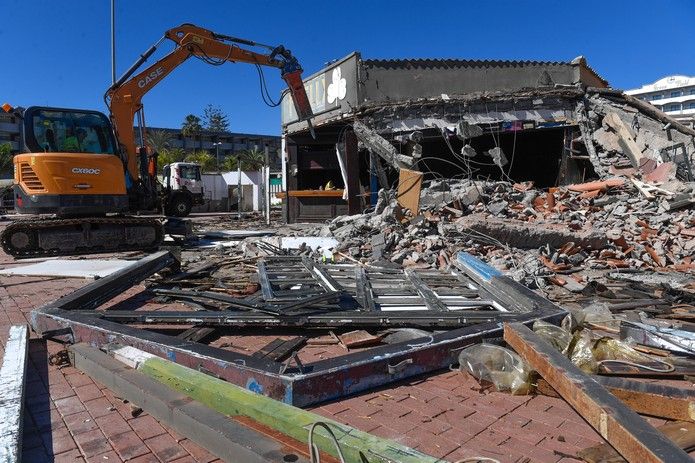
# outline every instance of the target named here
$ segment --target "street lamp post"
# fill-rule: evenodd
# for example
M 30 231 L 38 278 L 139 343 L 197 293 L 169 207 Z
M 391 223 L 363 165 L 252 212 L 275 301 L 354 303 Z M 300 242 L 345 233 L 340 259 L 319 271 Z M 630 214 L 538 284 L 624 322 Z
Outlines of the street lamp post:
M 238 183 L 238 214 L 237 216 L 239 221 L 241 220 L 242 198 L 243 200 L 242 189 L 242 180 L 241 175 L 242 177 L 241 162 L 241 152 L 237 156 Z
M 216 151 L 216 155 L 217 169 L 221 171 L 220 166 L 219 149 L 219 146 L 223 143 L 221 142 L 216 142 L 212 145 L 215 146 Z
M 270 176 L 269 153 L 269 147 L 266 142 L 264 149 L 264 173 L 263 177 L 264 191 L 265 210 L 266 220 L 266 225 L 270 225 Z

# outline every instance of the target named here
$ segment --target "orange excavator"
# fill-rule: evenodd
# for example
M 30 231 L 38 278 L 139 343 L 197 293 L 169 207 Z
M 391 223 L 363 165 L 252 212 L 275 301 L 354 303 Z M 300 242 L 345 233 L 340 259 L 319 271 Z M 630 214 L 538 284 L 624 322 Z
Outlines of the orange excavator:
M 263 66 L 279 68 L 283 80 L 287 83 L 299 119 L 309 121 L 313 115 L 301 78 L 302 68 L 291 52 L 282 46 L 270 46 L 213 32 L 190 24 L 184 24 L 167 31 L 161 39 L 147 50 L 106 92 L 104 97 L 110 112 L 110 118 L 97 111 L 45 107 L 13 108 L 6 103 L 2 108 L 21 118 L 23 152 L 14 157 L 14 201 L 17 212 L 31 217 L 13 221 L 0 236 L 0 241 L 5 252 L 16 257 L 63 255 L 151 249 L 159 245 L 165 235 L 162 223 L 157 217 L 137 217 L 128 214 L 144 211 L 156 212 L 166 207 L 171 197 L 157 180 L 157 154 L 146 146 L 145 125 L 142 97 L 188 58 L 195 57 L 215 66 L 230 62 L 242 62 L 257 65 L 264 91 Z M 173 51 L 142 71 L 142 66 L 166 38 L 176 43 Z M 136 141 L 135 118 L 138 122 L 139 141 Z M 266 51 L 252 51 L 239 45 Z

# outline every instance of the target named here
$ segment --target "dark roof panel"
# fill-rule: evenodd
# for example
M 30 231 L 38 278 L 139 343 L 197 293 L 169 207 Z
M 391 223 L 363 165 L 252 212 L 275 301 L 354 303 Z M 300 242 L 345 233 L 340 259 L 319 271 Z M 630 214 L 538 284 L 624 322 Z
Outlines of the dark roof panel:
M 533 66 L 564 65 L 570 65 L 570 62 L 552 61 L 518 60 L 474 60 L 452 59 L 415 59 L 366 59 L 362 61 L 364 65 L 368 66 L 381 67 L 393 69 L 404 68 L 402 69 L 423 68 L 454 68 L 477 67 L 510 67 Z
M 369 67 L 387 69 L 446 69 L 469 68 L 506 68 L 521 67 L 544 66 L 565 66 L 580 65 L 595 76 L 607 86 L 609 82 L 601 76 L 588 64 L 583 56 L 579 56 L 571 61 L 549 61 L 527 60 L 490 60 L 448 59 L 418 58 L 392 59 L 362 59 L 362 66 Z

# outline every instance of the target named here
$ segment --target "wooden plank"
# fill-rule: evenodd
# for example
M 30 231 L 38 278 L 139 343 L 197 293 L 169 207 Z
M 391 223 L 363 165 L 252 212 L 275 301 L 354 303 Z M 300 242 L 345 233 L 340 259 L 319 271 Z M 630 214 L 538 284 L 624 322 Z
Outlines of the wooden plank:
M 619 377 L 599 377 L 594 378 L 623 402 L 638 413 L 668 419 L 695 422 L 695 391 L 688 389 L 669 386 L 651 382 L 638 381 Z
M 637 413 L 671 420 L 695 422 L 695 391 L 690 389 L 668 386 L 653 382 L 638 381 L 631 379 L 617 377 L 593 376 L 593 378 Z M 536 391 L 540 394 L 552 397 L 561 397 L 544 378 L 538 378 L 536 385 Z
M 695 449 L 695 424 L 687 422 L 670 422 L 656 428 L 665 435 L 681 448 L 686 451 Z M 610 445 L 604 443 L 582 450 L 577 453 L 578 457 L 589 463 L 622 463 L 627 462 Z
M 180 392 L 227 416 L 246 417 L 254 420 L 282 434 L 306 443 L 311 426 L 318 421 L 326 423 L 334 433 L 347 462 L 357 462 L 364 461 L 361 456 L 365 454 L 374 455 L 369 461 L 387 461 L 395 463 L 435 463 L 443 461 L 405 446 L 397 442 L 372 435 L 305 410 L 266 397 L 260 393 L 253 392 L 227 382 L 131 347 L 114 350 L 115 357 L 130 366 L 135 366 L 139 372 Z M 336 445 L 324 428 L 316 427 L 314 434 L 314 442 L 320 449 L 337 458 Z M 232 461 L 245 461 L 242 459 L 236 459 Z
M 307 338 L 300 336 L 285 340 L 277 338 L 259 350 L 253 353 L 252 356 L 258 358 L 263 358 L 278 362 L 279 362 L 287 358 L 294 352 L 306 344 Z
M 269 343 L 264 346 L 260 349 L 252 354 L 253 357 L 260 358 L 264 358 L 275 350 L 286 341 L 279 338 L 276 338 Z
M 364 330 L 355 330 L 339 335 L 339 339 L 344 346 L 349 349 L 354 348 L 365 347 L 375 345 L 380 343 L 382 338 L 381 336 L 374 336 Z
M 399 174 L 399 180 L 397 194 L 397 200 L 399 205 L 411 211 L 413 215 L 417 215 L 419 211 L 420 196 L 422 185 L 423 174 L 422 172 L 401 168 Z
M 27 325 L 15 325 L 10 327 L 8 340 L 5 346 L 5 352 L 2 365 L 0 369 L 0 462 L 17 462 L 22 461 L 21 455 L 22 445 L 23 410 L 28 344 L 28 330 Z
M 650 463 L 661 462 L 665 463 L 692 462 L 691 458 L 668 438 L 657 430 L 608 391 L 595 380 L 583 372 L 561 353 L 521 323 L 504 324 L 504 340 L 548 382 L 587 422 L 629 462 Z
M 338 190 L 301 190 L 289 191 L 289 197 L 327 197 L 338 198 L 342 199 L 343 195 L 343 188 Z M 279 192 L 274 195 L 280 199 L 284 199 L 288 194 L 285 192 Z
M 213 327 L 197 327 L 193 327 L 188 329 L 177 335 L 178 338 L 194 342 L 200 342 L 201 340 L 210 336 L 217 330 Z

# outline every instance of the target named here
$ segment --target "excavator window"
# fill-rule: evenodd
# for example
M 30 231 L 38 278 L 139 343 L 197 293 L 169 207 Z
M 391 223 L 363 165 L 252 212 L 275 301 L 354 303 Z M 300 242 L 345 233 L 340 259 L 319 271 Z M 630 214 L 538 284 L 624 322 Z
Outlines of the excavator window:
M 32 152 L 75 152 L 101 154 L 115 154 L 115 144 L 110 122 L 103 114 L 93 111 L 86 111 L 65 109 L 43 108 L 32 107 L 27 109 L 24 116 L 26 146 Z

